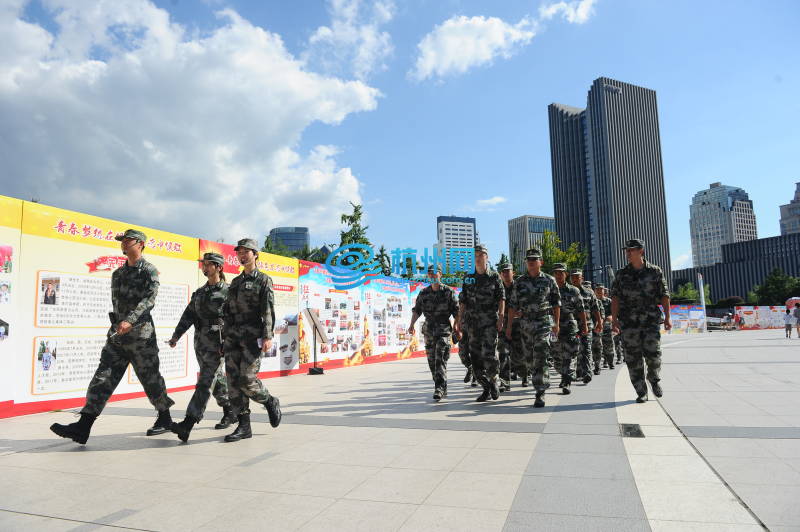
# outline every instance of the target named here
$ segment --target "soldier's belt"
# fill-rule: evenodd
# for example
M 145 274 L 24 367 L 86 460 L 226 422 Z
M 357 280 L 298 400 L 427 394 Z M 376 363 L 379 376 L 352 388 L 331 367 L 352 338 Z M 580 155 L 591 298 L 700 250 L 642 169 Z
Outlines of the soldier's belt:
M 202 319 L 202 318 L 198 320 L 199 326 L 203 328 L 208 328 L 213 331 L 221 330 L 222 324 L 220 323 L 221 319 Z

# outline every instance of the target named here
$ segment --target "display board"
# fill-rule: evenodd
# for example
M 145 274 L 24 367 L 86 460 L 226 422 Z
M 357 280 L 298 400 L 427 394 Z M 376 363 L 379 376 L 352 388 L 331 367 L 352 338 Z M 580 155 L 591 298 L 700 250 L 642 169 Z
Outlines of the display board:
M 14 399 L 13 384 L 16 371 L 14 354 L 19 351 L 19 337 L 20 313 L 18 305 L 19 295 L 19 286 L 18 279 L 23 201 L 16 199 L 0 196 L 0 416 L 11 408 Z
M 159 271 L 160 285 L 152 315 L 159 343 L 160 370 L 170 389 L 194 384 L 197 368 L 192 346 L 192 330 L 172 349 L 163 341 L 169 338 L 197 284 L 197 239 L 24 201 L 21 231 L 21 250 L 15 294 L 20 320 L 12 328 L 18 336 L 13 394 L 16 403 L 51 401 L 82 397 L 95 370 L 110 326 L 109 313 L 112 309 L 110 286 L 112 272 L 127 261 L 114 237 L 129 228 L 139 229 L 148 236 L 144 257 Z M 122 394 L 143 391 L 130 365 L 115 393 Z
M 739 329 L 744 330 L 775 329 L 784 329 L 784 315 L 787 308 L 783 306 L 738 306 L 734 308 L 736 313 L 740 318 Z
M 706 316 L 703 307 L 699 305 L 670 305 L 672 328 L 668 333 L 673 334 L 702 333 L 706 331 Z

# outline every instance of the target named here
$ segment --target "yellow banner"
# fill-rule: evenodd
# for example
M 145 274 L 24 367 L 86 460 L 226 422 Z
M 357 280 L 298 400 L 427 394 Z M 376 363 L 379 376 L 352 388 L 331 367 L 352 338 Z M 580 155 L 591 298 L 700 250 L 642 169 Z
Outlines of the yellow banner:
M 22 232 L 26 234 L 118 249 L 121 245 L 114 238 L 117 234 L 121 234 L 127 229 L 136 229 L 144 232 L 148 239 L 146 243 L 146 253 L 175 258 L 190 260 L 197 260 L 198 243 L 197 239 L 113 220 L 24 201 L 23 211 Z
M 18 199 L 4 196 L 0 196 L 0 226 L 11 227 L 16 229 L 20 229 L 21 221 L 22 217 L 23 201 Z

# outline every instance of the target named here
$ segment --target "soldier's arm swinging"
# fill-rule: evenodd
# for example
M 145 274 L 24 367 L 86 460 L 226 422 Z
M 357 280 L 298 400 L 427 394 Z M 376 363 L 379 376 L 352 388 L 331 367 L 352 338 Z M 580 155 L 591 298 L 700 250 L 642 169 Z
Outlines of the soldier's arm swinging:
M 413 335 L 415 331 L 414 328 L 416 322 L 420 316 L 420 315 L 416 309 L 412 312 L 412 315 L 411 322 L 408 329 L 408 333 Z
M 503 324 L 506 304 L 505 299 L 501 299 L 498 306 L 498 317 L 497 328 L 498 332 L 503 332 Z
M 580 323 L 580 330 L 581 334 L 585 336 L 586 335 L 588 334 L 588 326 L 586 318 L 586 315 L 584 311 L 581 311 L 577 313 Z
M 664 328 L 668 331 L 672 329 L 671 319 L 670 314 L 670 304 L 671 300 L 669 295 L 664 295 L 661 299 L 661 304 L 664 314 Z
M 552 330 L 555 335 L 558 336 L 560 332 L 560 316 L 561 310 L 560 306 L 555 306 L 551 309 L 553 310 L 554 324 Z
M 158 274 L 154 272 L 149 274 L 149 278 L 143 288 L 142 297 L 136 306 L 123 320 L 119 325 L 117 331 L 121 335 L 127 334 L 145 313 L 149 312 L 154 308 L 159 286 Z
M 617 296 L 612 296 L 612 302 L 611 306 L 612 310 L 612 329 L 614 334 L 619 334 L 620 330 L 618 318 L 619 306 L 619 301 Z
M 459 310 L 458 315 L 456 319 L 455 329 L 460 337 L 462 329 L 463 323 L 463 318 L 465 311 L 466 306 L 463 302 L 459 302 Z
M 264 287 L 264 292 L 262 295 L 260 312 L 262 316 L 263 329 L 262 332 L 262 352 L 267 353 L 271 347 L 274 331 L 275 316 L 274 309 L 275 305 L 274 300 L 273 284 L 271 278 L 268 277 L 267 282 Z
M 193 293 L 189 303 L 185 309 L 170 339 L 165 342 L 174 348 L 177 342 L 188 329 L 193 326 L 197 319 L 197 316 L 195 310 L 195 293 Z

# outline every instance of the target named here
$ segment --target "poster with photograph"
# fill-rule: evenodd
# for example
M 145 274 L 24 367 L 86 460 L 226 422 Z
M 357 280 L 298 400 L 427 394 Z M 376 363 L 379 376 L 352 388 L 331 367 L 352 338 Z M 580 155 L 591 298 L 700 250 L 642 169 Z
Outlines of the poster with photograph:
M 18 337 L 18 330 L 20 311 L 18 305 L 18 272 L 23 202 L 16 199 L 0 196 L 0 416 L 5 409 L 10 409 L 13 399 L 13 385 L 16 368 L 15 354 L 21 349 Z
M 744 330 L 777 329 L 784 329 L 783 315 L 785 314 L 785 307 L 779 306 L 736 306 L 735 311 L 740 318 L 739 329 Z

